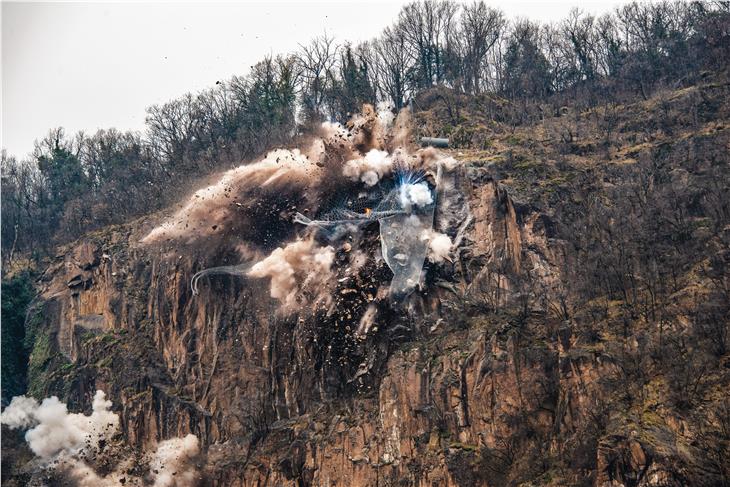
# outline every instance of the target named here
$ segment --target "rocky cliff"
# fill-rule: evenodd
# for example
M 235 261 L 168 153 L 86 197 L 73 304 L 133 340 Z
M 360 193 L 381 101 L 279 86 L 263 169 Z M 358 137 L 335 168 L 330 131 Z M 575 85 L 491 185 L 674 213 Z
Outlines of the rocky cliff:
M 230 246 L 140 242 L 162 218 L 158 215 L 88 235 L 60 251 L 39 282 L 41 293 L 29 313 L 28 328 L 37 336 L 30 365 L 31 393 L 39 398 L 58 394 L 78 409 L 87 408 L 96 389 L 106 390 L 120 417 L 123 443 L 143 450 L 164 439 L 194 434 L 203 445 L 198 467 L 200 486 L 313 485 L 499 486 L 504 485 L 727 485 L 730 365 L 727 348 L 712 348 L 727 338 L 729 210 L 727 196 L 727 84 L 715 83 L 666 95 L 670 107 L 701 104 L 713 113 L 689 125 L 678 119 L 643 135 L 629 125 L 638 112 L 661 118 L 664 108 L 648 103 L 629 106 L 606 155 L 598 141 L 604 134 L 587 129 L 575 147 L 541 142 L 563 128 L 565 113 L 515 132 L 475 125 L 462 128 L 474 136 L 489 130 L 491 148 L 451 150 L 458 164 L 439 191 L 448 205 L 437 208 L 435 228 L 455 240 L 450 260 L 427 264 L 425 283 L 401 307 L 378 306 L 376 318 L 363 327 L 360 317 L 391 277 L 381 259 L 369 260 L 358 273 L 339 278 L 333 292 L 337 311 L 315 308 L 283 313 L 265 281 L 233 274 L 205 278 L 195 297 L 190 279 L 204 267 L 237 264 Z M 360 242 L 336 241 L 335 258 L 350 263 L 354 247 L 378 255 L 377 230 L 367 226 Z M 301 231 L 292 226 L 269 243 L 272 250 Z M 420 131 L 428 132 L 439 115 L 437 108 L 421 117 Z M 636 240 L 649 221 L 657 223 L 652 240 Z M 592 124 L 596 113 L 571 114 L 577 124 Z M 606 240 L 611 252 L 595 243 Z

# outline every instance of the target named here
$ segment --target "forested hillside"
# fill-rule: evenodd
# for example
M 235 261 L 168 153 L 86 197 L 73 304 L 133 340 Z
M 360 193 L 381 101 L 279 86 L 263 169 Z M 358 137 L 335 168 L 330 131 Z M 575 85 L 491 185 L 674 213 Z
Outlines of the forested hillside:
M 614 106 L 637 99 L 646 99 L 658 90 L 693 86 L 710 70 L 725 70 L 728 57 L 728 2 L 680 2 L 632 3 L 597 19 L 576 9 L 563 22 L 547 25 L 506 18 L 502 12 L 481 1 L 462 5 L 446 1 L 416 2 L 404 8 L 394 23 L 377 39 L 357 45 L 321 36 L 291 54 L 266 58 L 242 75 L 223 80 L 204 92 L 191 94 L 147 109 L 147 129 L 142 133 L 125 133 L 112 128 L 92 134 L 68 134 L 58 127 L 38 139 L 33 156 L 3 154 L 2 249 L 5 263 L 18 254 L 46 255 L 54 245 L 75 239 L 86 231 L 121 222 L 173 203 L 181 189 L 218 169 L 228 168 L 272 148 L 289 144 L 324 119 L 345 123 L 364 103 L 387 102 L 395 111 L 412 103 L 423 92 L 439 86 L 451 93 L 490 101 L 484 105 L 488 118 L 516 126 L 525 125 L 536 109 L 548 116 L 568 105 L 575 109 Z M 445 136 L 460 125 L 459 114 L 453 110 L 438 133 Z M 613 114 L 605 112 L 608 132 Z M 477 148 L 487 140 L 474 140 Z

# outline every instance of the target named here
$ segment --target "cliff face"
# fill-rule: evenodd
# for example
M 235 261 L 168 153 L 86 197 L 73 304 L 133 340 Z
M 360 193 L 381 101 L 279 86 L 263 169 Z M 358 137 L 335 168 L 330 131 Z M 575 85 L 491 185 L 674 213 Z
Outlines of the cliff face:
M 71 400 L 81 404 L 97 389 L 107 390 L 120 411 L 128 441 L 143 447 L 165 437 L 193 433 L 222 458 L 209 473 L 221 485 L 255 485 L 267 478 L 308 476 L 313 485 L 352 481 L 366 486 L 382 479 L 411 478 L 419 482 L 451 478 L 441 444 L 465 445 L 466 451 L 483 443 L 496 446 L 495 427 L 519 412 L 528 414 L 555 409 L 557 353 L 546 345 L 523 356 L 509 331 L 512 325 L 501 322 L 498 331 L 470 328 L 468 316 L 458 317 L 464 324 L 451 323 L 463 300 L 485 300 L 476 284 L 486 286 L 489 279 L 501 280 L 495 299 L 503 305 L 516 299 L 511 280 L 524 264 L 556 268 L 547 239 L 534 229 L 534 219 L 528 215 L 521 223 L 506 190 L 479 170 L 471 168 L 453 181 L 452 190 L 466 195 L 456 216 L 441 225 L 468 226 L 463 257 L 441 273 L 453 277 L 428 295 L 418 297 L 420 310 L 414 318 L 397 314 L 352 349 L 342 343 L 353 340 L 345 330 L 323 330 L 316 317 L 285 316 L 278 312 L 265 284 L 234 277 L 215 278 L 194 297 L 189 282 L 200 264 L 193 257 L 141 246 L 134 226 L 117 228 L 71 247 L 46 273 L 46 286 L 37 315 L 43 318 L 36 326 L 53 332 L 59 352 L 72 364 L 72 377 L 64 377 Z M 533 263 L 521 263 L 522 241 L 530 241 L 539 255 Z M 287 458 L 278 448 L 283 440 L 287 449 L 297 445 L 290 468 L 278 464 Z M 242 465 L 236 461 L 230 471 L 218 464 L 230 456 L 251 458 Z M 424 454 L 434 457 L 417 468 L 423 473 L 411 472 L 411 463 Z M 336 352 L 327 352 L 333 345 L 348 350 L 347 362 Z M 549 429 L 552 419 L 539 412 L 541 429 Z M 258 434 L 263 437 L 254 448 L 244 440 Z M 359 409 L 359 415 L 342 415 L 342 407 Z M 275 457 L 262 456 L 271 448 Z M 441 349 L 450 340 L 449 353 Z
M 453 153 L 463 162 L 441 191 L 452 191 L 452 207 L 436 214 L 436 229 L 460 238 L 453 261 L 431 266 L 425 289 L 413 296 L 403 309 L 384 311 L 366 334 L 360 336 L 348 287 L 335 290 L 343 300 L 336 315 L 280 312 L 263 281 L 229 276 L 212 277 L 193 297 L 189 281 L 202 267 L 226 262 L 225 255 L 197 248 L 140 245 L 151 223 L 143 220 L 87 236 L 61 252 L 41 280 L 43 292 L 29 316 L 30 327 L 52 339 L 44 347 L 37 345 L 31 358 L 32 393 L 41 397 L 56 394 L 83 408 L 97 388 L 106 391 L 119 413 L 126 442 L 142 449 L 162 439 L 193 433 L 200 439 L 205 455 L 200 467 L 201 486 L 308 485 L 412 485 L 416 486 L 587 485 L 606 486 L 677 485 L 703 478 L 710 485 L 727 474 L 727 417 L 727 350 L 705 365 L 700 376 L 687 377 L 686 391 L 695 392 L 690 408 L 668 399 L 675 390 L 653 344 L 657 340 L 680 340 L 697 317 L 691 301 L 710 288 L 695 262 L 680 262 L 676 287 L 658 306 L 664 318 L 653 318 L 647 308 L 628 308 L 612 287 L 603 298 L 580 301 L 574 281 L 580 253 L 590 246 L 582 238 L 602 224 L 584 220 L 569 211 L 587 211 L 586 193 L 573 192 L 590 170 L 578 159 L 556 184 L 554 164 L 540 176 L 518 177 L 525 167 L 506 169 L 493 161 L 520 157 L 520 146 L 495 154 Z M 726 270 L 727 254 L 728 227 L 695 226 L 691 238 L 702 239 L 701 261 L 710 269 Z M 366 293 L 390 278 L 382 266 L 365 272 L 368 282 L 356 282 L 355 291 Z M 725 127 L 709 135 L 726 171 L 728 154 L 722 155 Z M 679 141 L 666 158 L 707 141 Z M 636 278 L 621 270 L 620 282 Z M 716 322 L 727 326 L 727 316 L 718 315 Z M 550 158 L 532 146 L 536 158 Z M 624 170 L 617 163 L 605 172 Z

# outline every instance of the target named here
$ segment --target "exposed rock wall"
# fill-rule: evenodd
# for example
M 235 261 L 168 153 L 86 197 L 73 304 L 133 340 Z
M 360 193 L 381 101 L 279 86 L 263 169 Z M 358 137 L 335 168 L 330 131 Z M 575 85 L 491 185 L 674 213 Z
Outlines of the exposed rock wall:
M 96 389 L 105 389 L 120 412 L 123 433 L 129 443 L 145 448 L 162 439 L 193 433 L 201 440 L 207 461 L 201 468 L 201 483 L 209 486 L 322 485 L 499 486 L 538 478 L 545 484 L 635 485 L 665 457 L 636 437 L 619 420 L 616 435 L 599 438 L 596 425 L 607 395 L 605 380 L 618 372 L 614 359 L 598 350 L 578 343 L 571 326 L 558 315 L 535 314 L 530 303 L 555 300 L 560 293 L 560 241 L 554 238 L 551 218 L 525 206 L 517 207 L 505 188 L 483 169 L 470 167 L 456 173 L 442 188 L 464 195 L 459 207 L 437 216 L 436 228 L 460 240 L 453 264 L 435 270 L 427 291 L 412 299 L 411 312 L 388 315 L 364 338 L 334 325 L 332 318 L 321 314 L 285 315 L 277 311 L 265 285 L 259 281 L 227 276 L 212 278 L 195 298 L 190 291 L 190 277 L 214 256 L 167 247 L 155 248 L 138 245 L 145 221 L 93 235 L 69 248 L 44 275 L 40 328 L 57 338 L 57 348 L 71 365 L 47 364 L 56 371 L 44 385 L 46 394 L 64 394 L 73 402 L 84 405 Z M 545 472 L 543 466 L 559 456 L 573 458 L 566 470 Z M 510 307 L 522 310 L 517 315 L 499 311 Z M 662 427 L 661 434 L 672 435 L 671 428 Z
M 216 462 L 208 473 L 217 485 L 250 485 L 309 476 L 313 485 L 367 485 L 406 477 L 421 485 L 454 481 L 443 449 L 468 452 L 482 444 L 496 447 L 498 439 L 507 434 L 506 418 L 522 414 L 533 416 L 542 431 L 550 430 L 557 396 L 557 352 L 548 347 L 523 354 L 511 339 L 499 345 L 495 334 L 481 333 L 447 351 L 424 349 L 410 332 L 396 341 L 384 330 L 366 339 L 359 361 L 382 362 L 354 392 L 342 387 L 340 365 L 328 365 L 323 349 L 337 340 L 324 334 L 314 318 L 278 314 L 262 282 L 230 277 L 213 278 L 197 298 L 191 295 L 190 279 L 206 256 L 186 254 L 184 249 L 149 248 L 139 245 L 139 223 L 93 236 L 70 248 L 45 275 L 42 327 L 56 335 L 58 350 L 82 372 L 71 378 L 70 398 L 79 402 L 98 388 L 108 389 L 114 403 L 120 405 L 123 428 L 130 442 L 144 447 L 166 437 L 195 433 L 211 451 L 253 451 L 244 468 L 227 469 Z M 454 194 L 463 194 L 456 206 L 437 215 L 437 228 L 463 240 L 451 291 L 440 291 L 445 301 L 455 301 L 454 293 L 464 294 L 487 266 L 499 267 L 505 288 L 503 302 L 510 296 L 509 280 L 521 270 L 523 241 L 538 239 L 520 222 L 506 190 L 486 175 L 456 170 L 442 185 L 442 197 L 454 201 Z M 278 464 L 288 456 L 274 451 L 267 463 L 266 451 L 279 443 L 280 435 L 287 439 L 280 446 L 296 450 L 287 466 Z M 438 343 L 452 336 L 451 326 L 425 333 Z M 442 310 L 428 315 L 432 324 L 449 320 Z M 396 316 L 382 328 L 403 326 L 405 317 Z M 265 437 L 263 444 L 248 446 L 251 435 Z M 344 404 L 358 411 L 333 414 Z
M 74 409 L 87 408 L 95 389 L 106 390 L 120 416 L 124 440 L 137 448 L 191 432 L 199 438 L 205 455 L 199 467 L 202 486 L 536 485 L 618 487 L 727 485 L 730 420 L 728 333 L 730 238 L 727 195 L 728 87 L 726 76 L 604 111 L 599 107 L 525 119 L 517 125 L 496 123 L 480 97 L 469 101 L 460 113 L 480 145 L 453 154 L 466 164 L 440 177 L 434 229 L 447 234 L 457 246 L 449 262 L 426 264 L 426 285 L 399 309 L 380 308 L 361 331 L 357 320 L 370 305 L 351 300 L 351 288 L 376 296 L 392 275 L 385 265 L 370 261 L 361 275 L 336 289 L 341 312 L 279 313 L 265 282 L 221 275 L 204 279 L 197 298 L 190 291 L 190 277 L 203 268 L 240 263 L 213 240 L 218 231 L 201 216 L 202 244 L 143 246 L 139 241 L 160 221 L 144 220 L 90 234 L 60 252 L 41 280 L 42 293 L 29 314 L 27 329 L 37 338 L 30 363 L 30 392 L 38 398 L 57 394 Z M 290 223 L 301 198 L 287 199 L 271 189 L 245 224 L 278 217 L 276 225 L 250 232 L 256 240 L 267 235 L 266 252 L 298 232 Z M 435 135 L 452 121 L 439 105 L 422 114 Z M 377 230 L 367 229 L 358 241 L 376 255 Z M 349 251 L 340 244 L 335 260 Z

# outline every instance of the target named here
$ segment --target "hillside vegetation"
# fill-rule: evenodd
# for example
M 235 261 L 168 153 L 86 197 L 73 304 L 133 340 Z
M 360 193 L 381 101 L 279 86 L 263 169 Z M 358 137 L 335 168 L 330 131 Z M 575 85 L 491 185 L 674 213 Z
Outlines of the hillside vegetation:
M 8 265 L 14 258 L 46 256 L 56 244 L 67 242 L 101 226 L 120 223 L 174 203 L 177 197 L 213 171 L 234 166 L 274 147 L 295 144 L 298 137 L 307 135 L 324 119 L 345 123 L 363 104 L 381 101 L 396 110 L 412 104 L 417 112 L 423 93 L 443 90 L 452 94 L 444 99 L 471 98 L 485 112 L 465 125 L 460 124 L 458 104 L 446 103 L 448 126 L 461 129 L 451 137 L 458 147 L 467 144 L 473 131 L 493 123 L 531 127 L 534 120 L 567 109 L 566 116 L 594 108 L 593 124 L 599 124 L 604 148 L 615 134 L 615 111 L 625 103 L 652 96 L 656 91 L 695 87 L 709 71 L 726 69 L 730 55 L 728 32 L 730 9 L 727 2 L 633 2 L 598 18 L 575 9 L 564 21 L 547 25 L 505 18 L 503 13 L 481 1 L 460 5 L 448 0 L 429 0 L 405 5 L 395 22 L 376 39 L 356 45 L 324 36 L 311 41 L 292 54 L 264 58 L 246 74 L 217 82 L 213 88 L 148 108 L 144 133 L 123 132 L 112 128 L 92 134 L 68 134 L 56 127 L 37 141 L 34 152 L 27 157 L 2 156 L 2 260 Z M 569 145 L 582 134 L 566 121 L 544 137 Z

